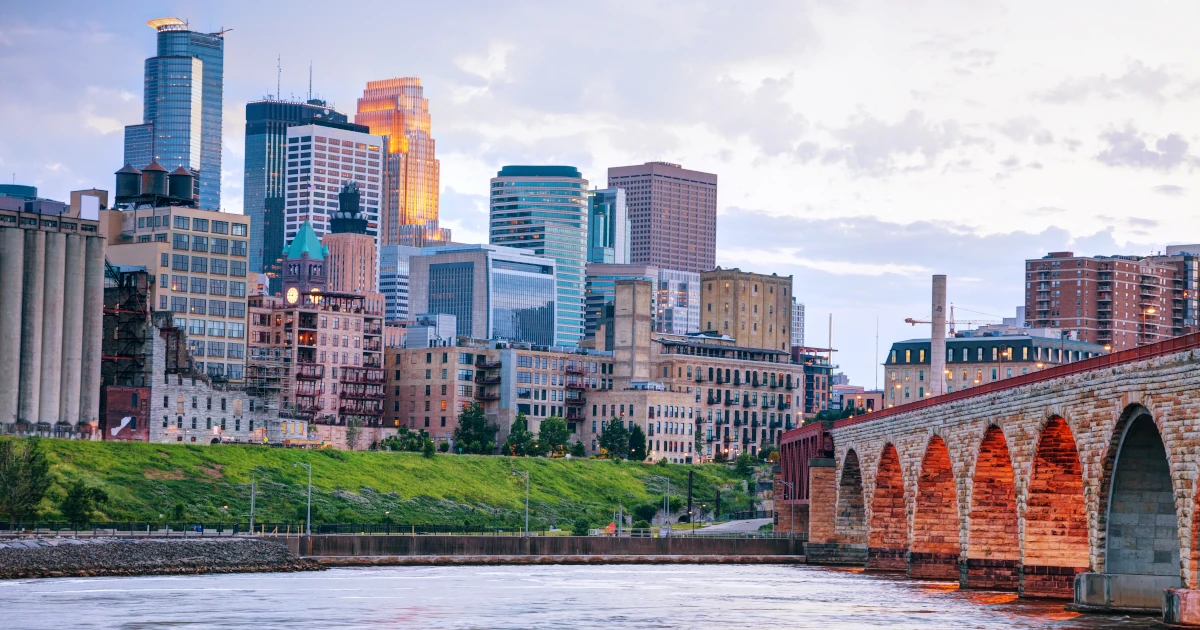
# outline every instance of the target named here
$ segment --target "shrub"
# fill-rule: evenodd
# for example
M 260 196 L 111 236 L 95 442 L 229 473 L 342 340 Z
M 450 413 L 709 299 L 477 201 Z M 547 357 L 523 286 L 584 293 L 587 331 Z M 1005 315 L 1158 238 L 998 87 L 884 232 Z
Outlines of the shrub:
M 589 534 L 590 524 L 586 518 L 580 517 L 573 523 L 572 534 L 576 536 L 586 536 Z
M 650 523 L 646 520 L 638 520 L 633 522 L 632 527 L 636 529 L 646 529 L 650 528 Z
M 441 442 L 438 448 L 439 451 L 443 453 L 447 453 L 450 447 L 449 442 Z

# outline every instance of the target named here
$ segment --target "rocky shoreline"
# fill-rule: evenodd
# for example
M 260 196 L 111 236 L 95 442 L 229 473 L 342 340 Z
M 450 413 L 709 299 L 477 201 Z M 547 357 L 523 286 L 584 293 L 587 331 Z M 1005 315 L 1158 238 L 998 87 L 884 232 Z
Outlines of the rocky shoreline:
M 92 539 L 56 538 L 0 540 L 0 579 L 23 579 L 30 578 L 198 574 L 206 573 L 321 571 L 324 567 L 320 563 L 297 556 L 280 543 L 247 538 L 193 539 L 189 540 L 98 538 Z

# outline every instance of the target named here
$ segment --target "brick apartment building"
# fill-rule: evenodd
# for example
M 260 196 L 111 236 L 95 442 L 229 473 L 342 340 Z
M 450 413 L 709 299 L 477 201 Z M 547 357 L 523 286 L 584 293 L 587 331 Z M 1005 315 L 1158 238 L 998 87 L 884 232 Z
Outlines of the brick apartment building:
M 1025 308 L 1027 324 L 1034 328 L 1056 328 L 1078 332 L 1078 340 L 1109 347 L 1116 351 L 1147 344 L 1193 332 L 1196 328 L 1196 262 L 1193 254 L 1168 248 L 1168 255 L 1146 257 L 1124 256 L 1079 257 L 1070 252 L 1052 252 L 1043 258 L 1027 260 L 1025 264 Z
M 701 273 L 700 294 L 701 314 L 701 330 L 714 332 L 736 338 L 742 346 L 780 351 L 786 354 L 791 349 L 793 313 L 792 276 L 769 275 L 744 272 L 739 269 L 717 269 Z

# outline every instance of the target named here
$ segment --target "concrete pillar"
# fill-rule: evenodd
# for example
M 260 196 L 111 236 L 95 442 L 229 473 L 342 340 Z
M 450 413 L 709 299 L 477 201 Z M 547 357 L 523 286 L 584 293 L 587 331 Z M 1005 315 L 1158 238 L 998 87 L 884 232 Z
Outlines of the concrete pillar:
M 66 235 L 66 249 L 64 274 L 65 284 L 63 306 L 62 337 L 60 415 L 62 421 L 74 427 L 78 422 L 80 411 L 80 396 L 84 303 L 85 253 L 85 237 L 75 234 Z
M 62 321 L 65 280 L 64 275 L 66 244 L 66 234 L 48 231 L 45 236 L 45 267 L 43 275 L 43 317 L 39 323 L 42 327 L 42 355 L 40 369 L 40 387 L 39 420 L 50 425 L 57 424 L 61 417 L 59 412 L 61 391 L 63 330 Z
M 10 431 L 17 418 L 20 378 L 22 294 L 24 257 L 24 230 L 17 228 L 0 228 L 0 366 L 5 366 L 0 371 L 0 433 Z
M 104 259 L 104 237 L 90 236 L 86 238 L 84 270 L 85 277 L 84 284 L 80 402 L 79 424 L 88 426 L 93 436 L 98 437 L 103 329 Z
M 1173 588 L 1165 591 L 1162 607 L 1163 622 L 1170 627 L 1195 627 L 1200 628 L 1200 590 Z
M 39 419 L 42 347 L 42 332 L 45 253 L 45 233 L 38 230 L 24 230 L 24 255 L 22 297 L 22 308 L 19 399 L 18 404 L 18 420 L 27 424 L 35 424 Z
M 936 396 L 945 393 L 946 331 L 947 277 L 939 274 L 933 276 L 932 306 L 931 347 L 930 378 L 930 394 Z

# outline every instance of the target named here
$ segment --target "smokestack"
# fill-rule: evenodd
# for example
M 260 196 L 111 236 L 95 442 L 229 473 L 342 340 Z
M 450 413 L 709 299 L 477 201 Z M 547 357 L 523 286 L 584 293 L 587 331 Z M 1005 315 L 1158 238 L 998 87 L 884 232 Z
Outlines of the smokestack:
M 947 275 L 933 275 L 932 303 L 931 350 L 930 373 L 930 392 L 934 397 L 945 393 L 946 337 L 946 305 Z

